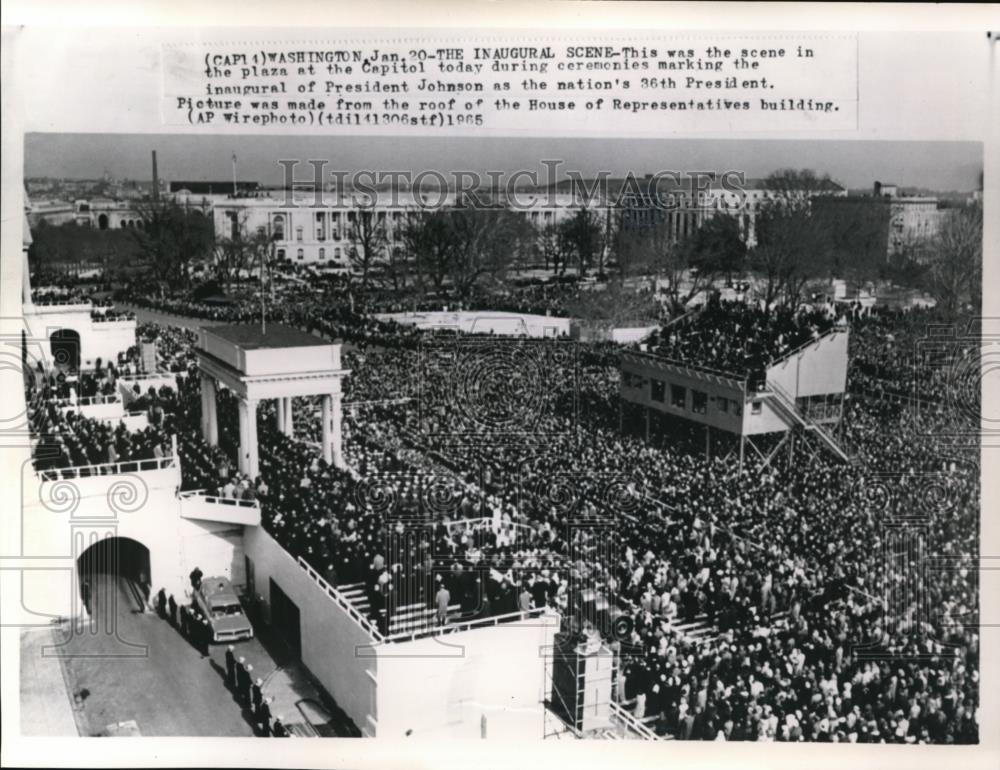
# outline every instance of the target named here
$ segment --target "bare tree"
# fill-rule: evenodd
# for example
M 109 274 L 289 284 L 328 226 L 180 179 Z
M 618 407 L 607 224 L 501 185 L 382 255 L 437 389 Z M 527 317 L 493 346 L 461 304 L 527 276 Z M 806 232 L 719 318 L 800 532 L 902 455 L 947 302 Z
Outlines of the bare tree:
M 826 174 L 817 174 L 813 169 L 796 169 L 786 168 L 774 172 L 765 179 L 765 190 L 768 201 L 780 203 L 784 208 L 805 209 L 810 208 L 812 198 L 818 195 L 829 193 L 841 188 Z
M 519 214 L 499 205 L 474 206 L 459 205 L 413 215 L 403 232 L 403 240 L 411 257 L 418 287 L 425 288 L 429 286 L 438 294 L 449 284 L 459 296 L 467 296 L 474 286 L 487 277 L 495 282 L 504 281 L 511 265 L 526 258 L 533 245 L 534 233 L 529 223 Z
M 655 216 L 649 221 L 638 221 L 626 212 L 619 215 L 614 232 L 614 254 L 618 265 L 619 277 L 622 281 L 631 274 L 652 273 L 658 277 L 666 277 L 670 285 L 671 298 L 676 302 L 678 288 L 684 272 L 676 242 L 671 232 L 670 223 L 665 215 Z
M 814 201 L 813 216 L 820 231 L 828 237 L 830 252 L 830 269 L 835 274 L 857 284 L 875 280 L 883 270 L 888 258 L 890 208 L 886 200 L 867 197 L 856 198 L 833 198 Z
M 796 303 L 804 287 L 809 281 L 828 273 L 832 264 L 832 233 L 830 219 L 813 216 L 813 198 L 840 189 L 827 175 L 818 175 L 812 170 L 783 169 L 772 174 L 767 178 L 765 187 L 767 196 L 756 215 L 757 244 L 750 252 L 750 267 L 763 274 L 766 282 L 765 303 L 768 307 L 778 299 L 790 305 Z
M 214 259 L 213 268 L 216 278 L 225 288 L 228 293 L 234 278 L 238 287 L 240 283 L 242 271 L 248 267 L 251 248 L 250 242 L 251 238 L 247 231 L 247 216 L 245 213 L 237 219 L 231 221 L 231 227 L 228 233 L 221 233 L 217 235 L 214 245 Z
M 795 303 L 806 283 L 829 271 L 829 242 L 818 220 L 814 220 L 806 208 L 772 206 L 758 216 L 757 225 L 758 243 L 750 253 L 750 266 L 764 276 L 766 283 L 765 304 L 768 308 L 774 302 L 780 300 L 790 305 Z
M 408 262 L 403 246 L 392 245 L 386 249 L 387 257 L 385 268 L 385 279 L 391 284 L 393 291 L 397 292 L 407 284 L 408 270 Z
M 482 278 L 487 277 L 498 283 L 504 280 L 510 267 L 521 259 L 531 246 L 533 230 L 523 216 L 499 205 L 481 206 L 459 206 L 450 211 L 450 235 L 454 243 L 450 267 L 451 282 L 460 296 L 465 297 Z
M 348 235 L 349 244 L 348 253 L 352 268 L 360 272 L 362 292 L 367 291 L 372 268 L 385 261 L 388 241 L 384 212 L 376 212 L 373 207 L 359 206 L 353 213 L 353 221 L 349 222 Z
M 938 234 L 931 249 L 927 276 L 929 289 L 947 312 L 953 313 L 966 301 L 979 308 L 982 300 L 982 249 L 983 211 L 981 205 L 977 204 L 944 211 Z
M 423 293 L 430 285 L 438 294 L 442 291 L 451 269 L 455 246 L 451 234 L 450 213 L 442 208 L 436 210 L 415 212 L 410 215 L 402 233 L 404 245 L 412 261 L 417 288 Z
M 563 221 L 560 226 L 564 244 L 575 259 L 581 277 L 585 276 L 588 270 L 597 262 L 599 270 L 603 272 L 603 265 L 608 239 L 608 234 L 604 216 L 588 208 L 581 207 L 569 218 Z
M 738 221 L 734 218 L 723 213 L 712 217 L 677 245 L 675 260 L 678 269 L 687 269 L 690 286 L 680 304 L 685 304 L 700 292 L 710 288 L 723 274 L 731 279 L 732 274 L 743 269 L 746 252 L 745 244 L 740 235 Z
M 568 261 L 567 246 L 563 237 L 561 228 L 553 223 L 549 223 L 536 230 L 534 253 L 543 260 L 544 265 L 547 270 L 551 268 L 556 275 L 563 275 Z
M 212 253 L 214 240 L 212 221 L 199 212 L 189 210 L 168 199 L 151 199 L 135 203 L 135 208 L 142 226 L 129 229 L 153 274 L 161 281 L 174 285 L 187 285 L 190 281 L 190 263 L 194 260 Z

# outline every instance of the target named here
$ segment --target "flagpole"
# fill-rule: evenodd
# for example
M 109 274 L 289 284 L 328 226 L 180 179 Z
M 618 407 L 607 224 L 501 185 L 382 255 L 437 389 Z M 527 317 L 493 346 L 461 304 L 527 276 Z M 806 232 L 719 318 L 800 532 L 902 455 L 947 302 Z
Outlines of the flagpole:
M 233 194 L 234 198 L 237 197 L 237 157 L 234 151 L 232 158 L 233 184 Z
M 265 274 L 265 258 L 266 252 L 270 247 L 270 243 L 260 249 L 260 284 L 261 310 L 261 327 L 262 335 L 266 335 L 266 324 L 264 276 Z

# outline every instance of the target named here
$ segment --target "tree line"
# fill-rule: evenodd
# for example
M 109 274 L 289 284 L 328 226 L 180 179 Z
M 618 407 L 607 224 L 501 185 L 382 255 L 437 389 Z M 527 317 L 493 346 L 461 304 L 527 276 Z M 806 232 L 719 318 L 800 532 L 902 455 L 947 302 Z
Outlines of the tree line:
M 465 298 L 475 291 L 503 288 L 517 273 L 534 266 L 558 275 L 593 276 L 615 283 L 637 275 L 661 277 L 671 300 L 680 307 L 722 278 L 755 275 L 767 304 L 798 302 L 811 282 L 836 277 L 858 284 L 886 278 L 929 291 L 950 309 L 981 298 L 982 246 L 982 209 L 972 205 L 946 211 L 936 237 L 907 245 L 888 260 L 889 203 L 877 198 L 842 198 L 826 195 L 831 179 L 808 170 L 778 170 L 766 179 L 767 199 L 751 202 L 733 214 L 702 209 L 678 210 L 694 223 L 679 235 L 673 209 L 651 206 L 640 211 L 627 207 L 579 207 L 561 219 L 540 226 L 497 200 L 471 202 L 460 200 L 450 207 L 413 211 L 391 231 L 387 216 L 375 207 L 359 207 L 349 214 L 346 233 L 346 280 L 352 294 L 375 288 Z M 190 289 L 194 264 L 209 263 L 219 285 L 229 289 L 249 274 L 270 270 L 277 261 L 277 234 L 260 229 L 251 232 L 243 218 L 229 232 L 214 234 L 211 219 L 168 199 L 136 203 L 142 228 L 103 232 L 84 227 L 39 225 L 30 252 L 37 263 L 94 261 L 135 269 L 143 265 L 145 277 L 168 289 Z

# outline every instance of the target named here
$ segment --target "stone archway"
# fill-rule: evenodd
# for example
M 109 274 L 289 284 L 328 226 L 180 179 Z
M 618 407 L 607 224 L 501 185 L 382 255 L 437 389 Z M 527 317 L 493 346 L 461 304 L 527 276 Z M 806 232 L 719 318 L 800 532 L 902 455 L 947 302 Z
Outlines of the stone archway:
M 135 609 L 141 610 L 149 599 L 151 567 L 149 548 L 132 538 L 116 536 L 101 539 L 94 542 L 78 557 L 76 565 L 81 599 L 89 613 L 93 613 L 93 603 L 116 597 L 118 591 L 123 592 Z
M 101 230 L 107 230 L 109 226 L 109 219 L 107 214 L 101 213 L 98 217 L 98 228 Z
M 81 358 L 81 339 L 78 331 L 71 329 L 61 328 L 52 332 L 49 338 L 51 359 L 55 367 L 63 370 L 74 371 L 79 371 Z

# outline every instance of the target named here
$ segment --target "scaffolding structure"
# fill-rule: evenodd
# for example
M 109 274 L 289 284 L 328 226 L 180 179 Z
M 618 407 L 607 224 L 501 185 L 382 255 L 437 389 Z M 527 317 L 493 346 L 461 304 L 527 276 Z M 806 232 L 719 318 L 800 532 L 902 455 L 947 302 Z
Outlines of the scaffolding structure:
M 613 728 L 612 705 L 614 689 L 618 674 L 618 658 L 596 633 L 583 636 L 570 632 L 561 632 L 556 635 L 550 655 L 545 656 L 544 674 L 546 683 L 551 682 L 551 695 L 545 702 L 546 723 L 544 737 L 563 737 L 567 732 L 576 738 L 599 737 L 599 733 Z

